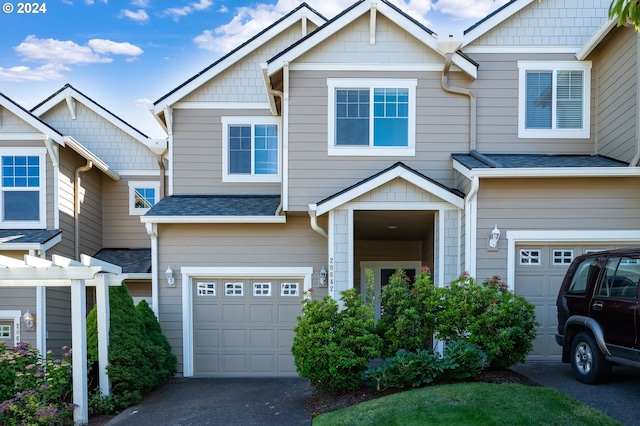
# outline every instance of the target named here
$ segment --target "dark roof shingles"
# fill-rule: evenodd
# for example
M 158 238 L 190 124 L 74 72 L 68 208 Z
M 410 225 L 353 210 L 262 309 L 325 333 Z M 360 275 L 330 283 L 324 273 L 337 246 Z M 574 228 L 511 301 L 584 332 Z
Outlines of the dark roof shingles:
M 151 273 L 151 249 L 147 248 L 135 249 L 125 249 L 103 248 L 92 257 L 121 267 L 123 273 Z
M 2 244 L 44 244 L 61 233 L 61 230 L 0 230 L 0 240 Z
M 498 163 L 504 168 L 583 168 L 606 167 L 627 167 L 628 163 L 609 158 L 604 156 L 594 155 L 562 155 L 540 154 L 483 154 L 485 157 Z M 490 169 L 490 165 L 476 158 L 470 154 L 452 154 L 453 158 L 469 169 Z
M 271 216 L 275 215 L 281 200 L 280 195 L 177 195 L 164 198 L 149 210 L 145 216 Z

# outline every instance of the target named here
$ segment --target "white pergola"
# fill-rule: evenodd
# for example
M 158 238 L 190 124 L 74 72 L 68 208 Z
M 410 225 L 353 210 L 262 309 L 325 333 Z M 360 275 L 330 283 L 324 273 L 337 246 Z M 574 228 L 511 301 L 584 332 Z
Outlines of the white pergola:
M 0 255 L 0 287 L 71 287 L 71 293 L 73 396 L 73 403 L 77 406 L 74 410 L 74 423 L 83 425 L 88 423 L 88 390 L 87 367 L 86 322 L 86 286 L 96 286 L 99 363 L 99 375 L 101 391 L 105 395 L 110 394 L 110 383 L 107 375 L 109 330 L 109 296 L 108 287 L 120 285 L 125 278 L 120 267 L 85 255 L 81 255 L 81 262 L 56 255 L 52 255 L 52 261 L 28 255 L 22 260 Z

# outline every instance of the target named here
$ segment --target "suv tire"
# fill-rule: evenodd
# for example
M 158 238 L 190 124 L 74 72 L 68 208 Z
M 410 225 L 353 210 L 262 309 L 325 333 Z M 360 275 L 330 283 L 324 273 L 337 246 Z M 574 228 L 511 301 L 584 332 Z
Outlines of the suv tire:
M 607 380 L 611 374 L 612 366 L 600 350 L 593 336 L 590 332 L 583 331 L 577 334 L 572 341 L 570 350 L 571 362 L 574 373 L 578 381 L 587 384 L 593 384 L 600 383 Z

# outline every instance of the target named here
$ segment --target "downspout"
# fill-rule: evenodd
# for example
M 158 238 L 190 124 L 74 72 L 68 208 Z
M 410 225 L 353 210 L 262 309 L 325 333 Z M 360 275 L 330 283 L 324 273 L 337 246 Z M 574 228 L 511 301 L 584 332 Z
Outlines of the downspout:
M 451 86 L 449 83 L 449 74 L 452 63 L 452 51 L 450 51 L 445 53 L 445 61 L 441 79 L 441 83 L 442 87 L 446 92 L 464 95 L 469 97 L 470 101 L 469 110 L 470 119 L 469 138 L 469 151 L 476 151 L 477 115 L 476 96 L 472 90 L 466 88 Z
M 80 237 L 79 235 L 80 231 L 80 227 L 79 218 L 80 208 L 79 191 L 81 183 L 80 173 L 88 172 L 93 166 L 92 160 L 88 160 L 85 166 L 78 167 L 75 171 L 74 199 L 74 222 L 75 230 L 74 240 L 75 244 L 74 249 L 74 255 L 76 260 L 80 260 Z
M 316 210 L 310 206 L 309 210 L 310 222 L 311 228 L 316 232 L 323 236 L 323 237 L 328 238 L 328 233 L 324 229 L 320 227 L 317 221 Z
M 165 168 L 163 160 L 163 156 L 168 152 L 168 145 L 167 148 L 162 154 L 158 155 L 157 160 L 159 166 L 160 176 L 160 187 L 159 189 L 160 193 L 157 199 L 158 200 L 164 198 L 165 192 Z
M 159 303 L 159 296 L 158 265 L 158 241 L 157 224 L 149 223 L 145 223 L 146 231 L 150 238 L 151 242 L 151 254 L 152 288 L 152 309 L 159 322 L 159 311 L 158 307 Z

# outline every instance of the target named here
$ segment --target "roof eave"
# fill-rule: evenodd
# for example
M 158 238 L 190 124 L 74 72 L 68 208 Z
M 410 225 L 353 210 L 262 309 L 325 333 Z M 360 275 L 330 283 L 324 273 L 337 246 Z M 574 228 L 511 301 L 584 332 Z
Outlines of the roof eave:
M 72 137 L 68 136 L 65 139 L 66 144 L 72 149 L 80 155 L 87 160 L 92 162 L 97 168 L 103 172 L 113 180 L 116 181 L 120 180 L 120 175 L 115 171 L 106 163 L 76 140 Z
M 62 233 L 60 233 L 55 236 L 44 242 L 40 243 L 36 242 L 26 243 L 18 243 L 6 242 L 0 243 L 0 250 L 5 251 L 11 250 L 20 251 L 28 251 L 33 250 L 38 251 L 45 252 L 53 247 L 62 241 Z
M 258 224 L 262 223 L 267 224 L 271 223 L 274 224 L 286 223 L 286 216 L 213 216 L 209 215 L 191 216 L 151 216 L 145 215 L 140 217 L 141 223 L 172 224 L 223 224 L 246 223 L 253 223 Z
M 468 45 L 512 16 L 533 2 L 535 0 L 520 0 L 512 3 L 501 9 L 478 24 L 471 30 L 465 33 L 462 38 L 461 48 Z
M 609 19 L 604 22 L 601 25 L 587 41 L 580 49 L 575 55 L 577 60 L 582 60 L 586 59 L 589 55 L 602 41 L 611 31 L 617 24 L 617 19 Z
M 640 177 L 640 167 L 579 167 L 535 168 L 493 168 L 469 169 L 454 159 L 454 168 L 463 175 L 468 178 L 478 177 L 479 178 L 550 178 L 573 177 Z

